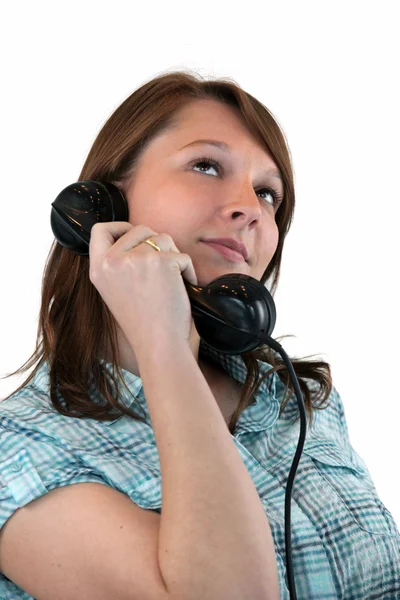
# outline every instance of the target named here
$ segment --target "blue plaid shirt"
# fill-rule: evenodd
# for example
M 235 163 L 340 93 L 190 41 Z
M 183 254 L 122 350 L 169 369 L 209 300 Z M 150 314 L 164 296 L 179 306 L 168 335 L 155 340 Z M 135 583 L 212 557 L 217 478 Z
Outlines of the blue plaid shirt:
M 400 534 L 392 515 L 380 501 L 366 465 L 350 444 L 343 405 L 337 390 L 333 386 L 328 409 L 316 410 L 312 428 L 308 427 L 305 444 L 293 485 L 291 509 L 292 528 L 292 558 L 298 600 L 394 600 L 400 598 Z M 146 422 L 140 422 L 123 415 L 109 422 L 61 416 L 53 407 L 49 398 L 48 365 L 43 364 L 33 380 L 19 392 L 0 403 L 0 528 L 15 511 L 54 488 L 81 482 L 98 482 L 111 487 L 129 496 L 140 507 L 162 513 L 162 484 L 158 451 L 140 378 L 123 369 L 123 374 L 130 393 L 123 390 L 120 401 L 131 408 L 135 398 L 145 412 Z M 286 389 L 275 372 L 262 383 L 255 397 L 255 402 L 244 410 L 238 422 L 232 439 L 255 485 L 270 525 L 274 542 L 279 578 L 281 600 L 290 600 L 287 584 L 284 530 L 284 510 L 286 482 L 298 442 L 300 423 L 291 424 L 298 411 L 296 396 L 292 396 L 282 415 L 277 414 Z M 235 380 L 245 382 L 246 368 L 240 356 L 229 356 L 216 353 L 201 340 L 200 353 L 217 361 Z M 0 600 L 32 599 L 32 597 L 4 576 L 0 575 Z M 259 361 L 260 372 L 265 374 L 272 366 Z M 89 392 L 95 403 L 102 400 L 90 387 Z M 316 384 L 311 380 L 306 380 L 310 388 Z M 104 363 L 109 373 L 112 365 Z

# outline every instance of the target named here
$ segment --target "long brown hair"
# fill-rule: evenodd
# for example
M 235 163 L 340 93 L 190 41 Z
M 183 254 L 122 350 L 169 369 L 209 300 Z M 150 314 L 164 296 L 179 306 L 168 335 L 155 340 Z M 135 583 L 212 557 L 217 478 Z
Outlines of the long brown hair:
M 35 351 L 22 367 L 5 377 L 25 372 L 38 362 L 30 375 L 13 394 L 22 389 L 34 376 L 41 365 L 47 360 L 50 370 L 50 395 L 53 406 L 60 414 L 81 418 L 88 417 L 103 421 L 114 419 L 116 411 L 140 420 L 145 418 L 119 403 L 119 384 L 125 385 L 119 366 L 120 362 L 116 321 L 89 278 L 89 259 L 65 249 L 55 239 L 47 257 L 42 283 L 42 296 Z M 284 198 L 278 209 L 275 217 L 279 232 L 278 244 L 274 255 L 261 279 L 261 283 L 272 282 L 269 290 L 273 297 L 278 284 L 283 246 L 292 221 L 295 205 L 295 194 L 290 152 L 283 132 L 274 116 L 260 101 L 244 90 L 232 78 L 206 79 L 188 69 L 160 75 L 148 81 L 136 90 L 113 112 L 97 135 L 77 180 L 110 181 L 121 187 L 132 177 L 141 154 L 154 137 L 176 125 L 176 114 L 186 103 L 199 99 L 211 99 L 239 109 L 250 132 L 261 142 L 280 170 L 284 186 Z M 280 410 L 281 414 L 294 391 L 286 367 L 280 357 L 266 345 L 257 350 L 241 355 L 247 369 L 247 378 L 242 388 L 240 401 L 230 420 L 229 429 L 232 434 L 241 412 L 250 405 L 254 395 L 264 379 L 275 371 L 287 389 Z M 309 361 L 304 359 L 291 359 L 303 394 L 306 410 L 312 423 L 314 409 L 322 409 L 331 392 L 332 384 L 330 365 L 322 361 Z M 93 403 L 88 394 L 88 377 L 104 399 L 104 405 Z M 111 364 L 118 377 L 105 372 L 101 359 L 105 348 L 110 348 Z M 270 363 L 273 368 L 260 378 L 258 360 Z M 303 378 L 312 379 L 320 385 L 318 390 L 309 388 Z M 60 403 L 59 392 L 66 403 Z

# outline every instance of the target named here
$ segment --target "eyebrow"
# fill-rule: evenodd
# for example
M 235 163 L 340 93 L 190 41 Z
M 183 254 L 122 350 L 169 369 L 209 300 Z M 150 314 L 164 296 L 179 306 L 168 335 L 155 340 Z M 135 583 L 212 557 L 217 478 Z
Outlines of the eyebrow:
M 186 145 L 179 149 L 179 151 L 183 149 L 194 145 L 203 144 L 207 144 L 212 145 L 226 152 L 231 153 L 229 146 L 224 142 L 215 140 L 207 139 L 200 139 L 192 142 Z M 264 175 L 271 176 L 276 178 L 282 181 L 281 175 L 277 167 L 272 169 L 264 172 Z

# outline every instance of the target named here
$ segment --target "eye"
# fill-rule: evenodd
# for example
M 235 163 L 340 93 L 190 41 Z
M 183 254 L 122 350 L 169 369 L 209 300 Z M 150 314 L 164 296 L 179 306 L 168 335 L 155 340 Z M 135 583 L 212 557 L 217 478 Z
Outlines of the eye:
M 198 159 L 194 164 L 193 162 L 193 167 L 195 167 L 199 165 L 211 165 L 217 172 L 219 175 L 222 171 L 222 168 L 220 164 L 212 159 L 204 157 L 205 158 Z M 209 166 L 205 168 L 207 170 L 211 167 Z
M 218 174 L 222 174 L 223 170 L 222 166 L 216 161 L 208 157 L 203 157 L 196 160 L 196 162 L 192 164 L 193 168 L 200 165 L 205 166 L 205 170 L 200 171 L 204 173 L 211 168 L 214 168 Z M 278 207 L 281 203 L 283 199 L 283 197 L 278 191 L 273 188 L 269 187 L 265 187 L 256 192 L 258 194 L 265 193 L 270 195 L 272 198 L 272 203 L 274 207 Z
M 268 187 L 264 188 L 263 188 L 257 192 L 258 194 L 262 193 L 266 193 L 270 195 L 273 199 L 273 205 L 277 207 L 280 205 L 283 199 L 282 195 L 279 192 L 272 188 Z

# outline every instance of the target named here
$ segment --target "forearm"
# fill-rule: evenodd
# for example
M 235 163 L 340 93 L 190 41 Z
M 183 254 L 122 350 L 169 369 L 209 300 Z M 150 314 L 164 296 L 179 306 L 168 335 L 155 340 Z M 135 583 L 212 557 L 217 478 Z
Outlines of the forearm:
M 235 445 L 216 401 L 197 363 L 189 346 L 178 347 L 161 342 L 156 355 L 143 353 L 137 359 L 160 458 L 163 500 L 159 541 L 159 565 L 171 597 L 190 599 L 279 600 L 279 592 L 276 560 L 270 527 L 256 489 Z

